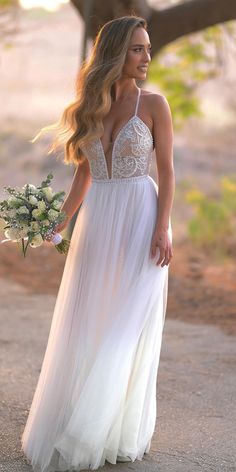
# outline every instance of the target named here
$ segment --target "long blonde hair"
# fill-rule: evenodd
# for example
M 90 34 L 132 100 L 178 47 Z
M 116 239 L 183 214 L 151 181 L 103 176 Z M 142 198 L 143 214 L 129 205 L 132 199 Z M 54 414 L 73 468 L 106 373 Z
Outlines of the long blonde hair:
M 96 137 L 101 137 L 104 130 L 102 122 L 105 115 L 109 112 L 111 105 L 113 93 L 113 85 L 121 76 L 123 66 L 125 62 L 126 55 L 132 34 L 136 27 L 148 28 L 145 19 L 131 15 L 114 19 L 104 24 L 98 33 L 95 39 L 90 57 L 83 62 L 77 77 L 76 84 L 76 100 L 68 105 L 64 110 L 58 123 L 52 125 L 44 128 L 39 133 L 34 139 L 38 137 L 41 132 L 53 129 L 58 131 L 50 149 L 49 154 L 55 150 L 60 144 L 64 144 L 65 153 L 64 160 L 64 164 L 74 164 L 78 165 L 83 159 L 83 153 L 81 147 Z

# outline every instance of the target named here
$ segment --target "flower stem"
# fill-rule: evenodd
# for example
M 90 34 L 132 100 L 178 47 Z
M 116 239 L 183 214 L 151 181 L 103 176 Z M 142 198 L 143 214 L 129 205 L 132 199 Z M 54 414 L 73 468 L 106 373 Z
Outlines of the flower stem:
M 25 258 L 25 249 L 24 242 L 24 238 L 21 239 L 22 243 L 22 248 L 24 256 Z
M 28 238 L 26 245 L 26 247 L 24 243 L 24 238 L 22 238 L 22 246 L 24 257 L 26 257 L 26 251 L 28 246 L 30 242 L 30 241 Z

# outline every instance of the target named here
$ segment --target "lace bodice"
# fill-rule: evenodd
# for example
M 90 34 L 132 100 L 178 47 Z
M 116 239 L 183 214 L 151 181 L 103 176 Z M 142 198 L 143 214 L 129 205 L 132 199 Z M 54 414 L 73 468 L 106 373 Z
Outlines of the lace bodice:
M 147 125 L 137 115 L 139 100 L 141 89 L 139 88 L 138 97 L 134 114 L 119 131 L 114 141 L 111 156 L 111 179 L 134 177 L 149 174 L 153 149 L 153 140 L 152 135 Z M 110 179 L 108 171 L 107 162 L 102 143 L 100 138 L 95 138 L 87 144 L 80 147 L 89 161 L 91 175 L 94 180 L 105 180 Z

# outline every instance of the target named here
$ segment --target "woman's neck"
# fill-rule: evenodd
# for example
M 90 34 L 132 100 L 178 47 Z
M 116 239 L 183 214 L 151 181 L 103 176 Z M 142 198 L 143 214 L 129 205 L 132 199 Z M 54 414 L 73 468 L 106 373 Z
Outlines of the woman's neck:
M 113 102 L 114 101 L 120 101 L 125 100 L 130 97 L 132 97 L 137 94 L 137 90 L 138 88 L 136 84 L 135 79 L 129 79 L 131 78 L 127 79 L 120 79 L 116 81 L 112 87 L 111 94 Z

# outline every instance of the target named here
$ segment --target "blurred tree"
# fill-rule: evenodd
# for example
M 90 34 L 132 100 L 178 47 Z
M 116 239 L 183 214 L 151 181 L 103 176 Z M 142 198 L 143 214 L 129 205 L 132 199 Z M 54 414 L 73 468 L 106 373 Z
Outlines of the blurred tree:
M 13 5 L 15 6 L 18 2 L 15 0 L 0 0 L 0 8 L 8 7 Z
M 148 80 L 157 84 L 171 105 L 173 120 L 175 128 L 180 127 L 190 115 L 202 115 L 201 108 L 201 103 L 196 95 L 196 91 L 200 83 L 209 79 L 213 78 L 222 73 L 222 69 L 226 64 L 226 58 L 225 49 L 226 37 L 231 39 L 233 45 L 235 41 L 236 29 L 236 22 L 231 21 L 227 23 L 213 26 L 207 28 L 203 31 L 183 37 L 164 47 L 152 60 L 148 72 Z
M 87 1 L 83 3 L 83 10 L 84 28 L 83 46 L 82 51 L 82 61 L 85 60 L 86 56 L 87 56 L 88 42 L 89 37 L 88 33 L 90 29 L 90 23 L 91 13 L 93 6 L 93 1 L 95 0 L 85 0 Z
M 220 185 L 221 188 L 220 195 L 216 197 L 209 197 L 197 188 L 193 188 L 185 194 L 185 200 L 194 207 L 194 215 L 188 222 L 187 226 L 189 236 L 195 245 L 207 251 L 208 255 L 225 256 L 235 257 L 236 249 L 235 242 L 236 220 L 236 175 L 232 175 L 231 177 L 225 176 L 221 178 Z
M 0 0 L 0 38 L 3 44 L 4 41 L 5 46 L 9 46 L 7 42 L 9 37 L 11 37 L 17 33 L 18 33 L 18 14 L 20 6 L 18 0 Z
M 166 7 L 159 9 L 155 9 L 145 0 L 109 0 L 109 2 L 102 2 L 99 0 L 93 0 L 93 5 L 90 5 L 91 11 L 86 33 L 88 37 L 94 38 L 99 28 L 106 22 L 118 16 L 133 14 L 139 15 L 145 18 L 148 22 L 148 27 L 152 45 L 152 50 L 154 54 L 162 48 L 173 41 L 181 37 L 204 29 L 211 26 L 231 20 L 236 19 L 236 0 L 191 0 L 181 1 L 174 5 L 169 5 L 168 2 Z M 82 17 L 85 18 L 84 0 L 71 0 L 71 2 Z M 157 1 L 157 7 L 160 2 Z

